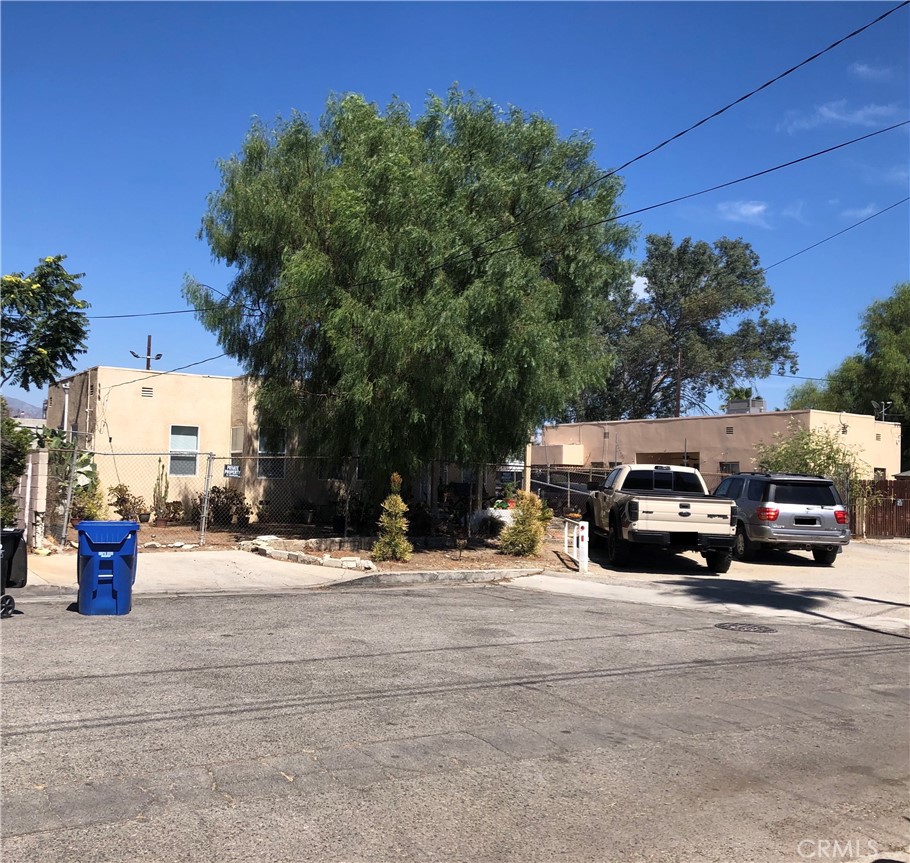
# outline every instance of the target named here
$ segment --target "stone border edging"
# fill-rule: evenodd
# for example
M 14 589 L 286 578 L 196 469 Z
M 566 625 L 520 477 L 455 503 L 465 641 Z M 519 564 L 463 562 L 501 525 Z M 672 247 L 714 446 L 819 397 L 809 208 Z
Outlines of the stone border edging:
M 539 569 L 504 569 L 466 570 L 416 571 L 380 572 L 336 581 L 317 586 L 317 589 L 332 589 L 336 588 L 374 586 L 376 587 L 434 583 L 476 583 L 491 582 L 531 575 L 540 574 L 545 570 Z

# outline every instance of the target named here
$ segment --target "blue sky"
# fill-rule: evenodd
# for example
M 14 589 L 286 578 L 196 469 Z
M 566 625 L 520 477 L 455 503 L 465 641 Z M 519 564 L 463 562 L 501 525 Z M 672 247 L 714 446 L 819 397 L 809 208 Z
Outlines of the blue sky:
M 4 1 L 2 8 L 2 269 L 28 272 L 44 255 L 67 254 L 69 271 L 85 272 L 83 298 L 92 303 L 91 316 L 185 309 L 179 290 L 185 272 L 219 289 L 232 278 L 196 236 L 209 194 L 219 186 L 215 160 L 237 152 L 254 115 L 268 121 L 296 109 L 318 119 L 329 92 L 356 91 L 383 105 L 395 93 L 419 112 L 428 91 L 443 93 L 454 82 L 500 104 L 543 113 L 565 133 L 590 129 L 603 169 L 623 163 L 897 5 L 865 2 L 707 3 L 29 3 Z M 903 9 L 813 63 L 624 172 L 623 210 L 638 209 L 808 154 L 910 118 L 910 8 Z M 748 240 L 766 267 L 908 196 L 908 135 L 907 126 L 793 168 L 635 218 L 641 240 L 650 232 L 712 241 L 724 235 Z M 801 376 L 822 376 L 858 347 L 858 318 L 867 305 L 910 277 L 907 203 L 767 273 L 776 298 L 773 315 L 796 323 Z M 214 336 L 188 315 L 93 321 L 88 350 L 77 366 L 110 365 L 145 368 L 128 353 L 144 353 L 148 333 L 164 357 L 154 368 L 170 369 L 222 353 Z M 774 377 L 756 383 L 772 407 L 780 406 L 794 380 Z M 236 374 L 236 364 L 225 357 L 194 368 L 199 373 Z M 7 388 L 5 393 L 39 405 L 44 394 Z

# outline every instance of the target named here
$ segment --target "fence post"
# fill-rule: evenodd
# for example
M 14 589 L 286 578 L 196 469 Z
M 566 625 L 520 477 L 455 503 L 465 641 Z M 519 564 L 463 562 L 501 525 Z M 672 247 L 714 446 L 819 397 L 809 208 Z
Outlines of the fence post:
M 204 547 L 208 514 L 212 475 L 213 462 L 215 457 L 214 453 L 211 452 L 207 454 L 207 461 L 202 504 L 200 518 L 200 530 L 199 545 Z
M 588 533 L 589 529 L 589 525 L 587 521 L 580 521 L 578 528 L 578 558 L 579 572 L 586 575 L 588 571 L 589 555 L 589 538 Z

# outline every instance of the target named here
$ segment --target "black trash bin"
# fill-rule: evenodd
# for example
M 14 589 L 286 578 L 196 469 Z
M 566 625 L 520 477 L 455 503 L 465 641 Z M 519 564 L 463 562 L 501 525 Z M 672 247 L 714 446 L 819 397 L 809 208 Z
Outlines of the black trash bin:
M 0 616 L 9 617 L 15 609 L 15 600 L 5 592 L 9 588 L 23 588 L 27 582 L 27 550 L 23 529 L 7 528 L 2 528 L 2 549 L 0 549 L 0 566 L 3 570 L 0 574 Z

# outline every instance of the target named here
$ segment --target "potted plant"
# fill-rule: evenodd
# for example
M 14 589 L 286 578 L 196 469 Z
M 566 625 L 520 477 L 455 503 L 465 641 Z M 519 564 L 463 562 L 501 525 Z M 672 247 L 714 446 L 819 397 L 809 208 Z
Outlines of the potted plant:
M 111 487 L 108 491 L 111 506 L 117 514 L 121 516 L 121 520 L 130 520 L 148 522 L 151 514 L 143 497 L 132 494 L 130 490 L 126 484 L 121 483 Z
M 166 503 L 160 509 L 156 509 L 156 517 L 155 522 L 156 526 L 166 527 L 169 523 L 182 521 L 184 510 L 183 503 L 179 500 L 174 500 Z

